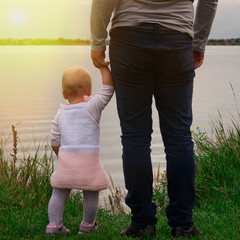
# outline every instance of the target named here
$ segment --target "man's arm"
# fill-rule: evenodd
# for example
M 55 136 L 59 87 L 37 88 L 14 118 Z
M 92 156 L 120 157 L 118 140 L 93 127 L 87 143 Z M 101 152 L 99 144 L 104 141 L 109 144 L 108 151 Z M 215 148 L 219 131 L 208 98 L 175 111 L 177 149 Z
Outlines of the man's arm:
M 196 68 L 201 66 L 203 62 L 204 58 L 204 53 L 207 42 L 215 15 L 217 7 L 218 1 L 219 0 L 198 0 L 197 8 L 196 11 L 196 15 L 194 23 L 194 33 L 193 48 L 193 52 L 194 60 Z
M 107 27 L 110 21 L 111 16 L 116 2 L 116 0 L 93 0 L 92 3 L 90 22 L 91 36 L 91 57 L 94 64 L 97 68 L 104 67 L 106 67 L 109 63 L 105 61 L 105 53 L 106 45 L 105 41 L 107 37 L 108 33 L 107 32 Z

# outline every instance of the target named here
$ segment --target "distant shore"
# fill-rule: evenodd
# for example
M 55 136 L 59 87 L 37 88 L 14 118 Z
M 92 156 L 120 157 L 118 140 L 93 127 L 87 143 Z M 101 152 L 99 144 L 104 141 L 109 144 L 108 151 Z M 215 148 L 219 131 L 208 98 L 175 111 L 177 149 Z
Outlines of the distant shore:
M 90 45 L 90 40 L 74 39 L 66 39 L 62 38 L 54 39 L 30 39 L 32 38 L 24 39 L 18 39 L 7 38 L 3 39 L 0 39 L 0 45 L 4 46 L 7 45 L 54 45 Z M 230 39 L 209 39 L 207 44 L 210 45 L 240 45 L 240 38 L 234 38 Z M 109 40 L 105 43 L 109 44 Z
M 75 39 L 66 39 L 62 38 L 54 39 L 13 39 L 9 38 L 7 39 L 0 39 L 0 45 L 90 45 L 90 41 L 89 40 Z
M 209 39 L 207 45 L 240 45 L 240 38 L 233 38 L 231 39 Z

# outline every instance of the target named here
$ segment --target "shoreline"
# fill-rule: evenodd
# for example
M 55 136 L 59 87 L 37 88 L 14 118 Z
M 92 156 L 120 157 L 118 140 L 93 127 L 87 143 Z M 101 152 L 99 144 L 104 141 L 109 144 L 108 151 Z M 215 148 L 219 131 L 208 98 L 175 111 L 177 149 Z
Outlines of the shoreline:
M 67 45 L 65 46 L 72 45 L 77 45 L 81 46 L 82 45 L 90 45 L 90 40 L 82 39 L 70 39 L 60 38 L 56 39 L 40 38 L 33 39 L 29 38 L 18 39 L 6 38 L 0 38 L 0 46 L 46 46 L 63 45 Z M 240 46 L 240 38 L 232 38 L 230 39 L 209 39 L 207 43 L 207 45 L 226 46 Z M 109 40 L 106 40 L 106 44 L 109 45 Z

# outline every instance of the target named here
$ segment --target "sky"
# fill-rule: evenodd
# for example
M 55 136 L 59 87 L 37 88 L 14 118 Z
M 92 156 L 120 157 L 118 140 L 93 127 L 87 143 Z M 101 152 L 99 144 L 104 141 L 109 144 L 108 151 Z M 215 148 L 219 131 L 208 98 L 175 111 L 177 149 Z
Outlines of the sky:
M 78 38 L 83 39 L 90 39 L 90 28 L 89 26 L 91 6 L 91 0 L 0 0 L 0 38 L 68 38 L 74 39 Z M 240 0 L 219 0 L 218 10 L 213 24 L 211 33 L 209 38 L 240 38 Z M 195 6 L 198 1 L 195 0 Z

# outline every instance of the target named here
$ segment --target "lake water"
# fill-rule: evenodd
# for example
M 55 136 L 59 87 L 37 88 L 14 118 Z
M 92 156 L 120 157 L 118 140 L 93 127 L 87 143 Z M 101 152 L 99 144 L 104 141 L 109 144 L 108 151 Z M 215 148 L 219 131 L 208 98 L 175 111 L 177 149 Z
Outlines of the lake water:
M 51 121 L 55 114 L 60 103 L 65 103 L 61 95 L 61 78 L 64 70 L 69 66 L 76 65 L 80 65 L 86 68 L 91 73 L 93 80 L 93 94 L 101 87 L 101 81 L 99 71 L 93 67 L 90 57 L 90 46 L 0 46 L 0 71 L 1 75 L 0 100 L 0 128 L 3 136 L 7 138 L 10 132 L 12 123 L 16 126 L 21 142 L 19 146 L 23 150 L 29 152 L 33 151 L 39 145 L 44 146 L 47 142 Z M 229 82 L 231 82 L 236 95 L 237 103 L 240 104 L 240 46 L 207 46 L 204 65 L 200 69 L 196 70 L 193 105 L 194 121 L 192 127 L 194 130 L 198 125 L 203 130 L 211 132 L 210 120 L 218 117 L 218 110 L 221 112 L 222 118 L 226 127 L 230 125 L 232 116 L 237 117 L 237 110 L 236 103 Z M 116 107 L 115 96 L 108 105 L 102 114 L 101 127 L 101 158 L 106 170 L 111 172 L 113 179 L 116 184 L 123 185 L 123 179 L 121 157 L 120 130 Z M 160 164 L 162 172 L 165 168 L 165 157 L 161 138 L 158 127 L 158 120 L 157 113 L 154 109 L 153 113 L 154 127 L 152 146 L 152 159 L 153 167 L 156 168 Z M 6 151 L 11 151 L 11 137 L 5 147 Z

